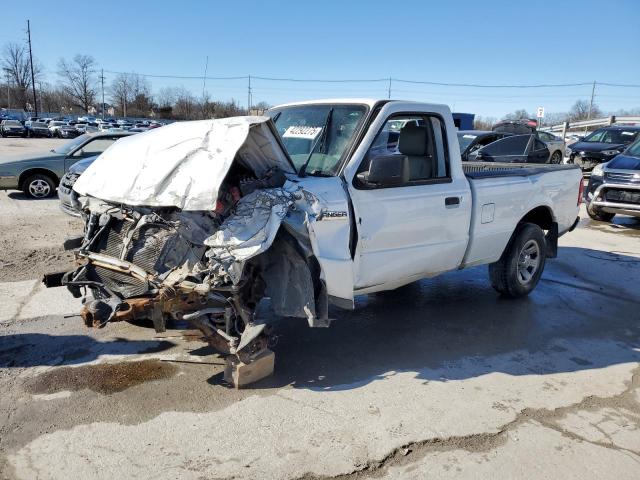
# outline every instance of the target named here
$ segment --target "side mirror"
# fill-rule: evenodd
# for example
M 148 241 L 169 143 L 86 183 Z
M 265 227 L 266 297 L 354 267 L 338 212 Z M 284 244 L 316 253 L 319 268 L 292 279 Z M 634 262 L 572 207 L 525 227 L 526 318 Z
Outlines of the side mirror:
M 358 178 L 362 181 L 379 186 L 388 187 L 404 185 L 409 181 L 410 174 L 408 156 L 397 154 L 395 155 L 381 155 L 371 158 L 368 172 L 359 173 Z

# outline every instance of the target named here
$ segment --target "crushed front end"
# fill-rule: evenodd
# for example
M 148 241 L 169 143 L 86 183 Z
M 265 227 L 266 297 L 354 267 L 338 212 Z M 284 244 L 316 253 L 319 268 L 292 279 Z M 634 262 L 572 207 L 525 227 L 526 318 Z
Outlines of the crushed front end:
M 210 163 L 212 147 L 201 141 L 174 160 L 175 165 L 163 164 L 162 183 L 145 180 L 145 176 L 158 174 L 144 162 L 142 169 L 129 174 L 121 172 L 130 184 L 122 194 L 105 177 L 113 170 L 100 170 L 108 163 L 99 158 L 88 170 L 89 180 L 78 179 L 82 216 L 85 222 L 84 236 L 73 245 L 78 267 L 72 271 L 45 277 L 48 286 L 65 285 L 75 297 L 83 297 L 82 318 L 87 326 L 100 328 L 113 321 L 151 319 L 157 332 L 163 332 L 170 320 L 187 321 L 202 332 L 204 338 L 218 352 L 234 356 L 234 363 L 247 364 L 264 353 L 271 342 L 269 316 L 260 314 L 263 300 L 270 299 L 270 306 L 275 315 L 306 318 L 311 326 L 327 326 L 328 294 L 311 243 L 308 226 L 320 213 L 319 200 L 291 179 L 291 171 L 274 161 L 264 162 L 275 155 L 261 144 L 261 156 L 248 139 L 259 145 L 266 133 L 263 122 L 245 125 L 246 132 L 230 150 L 231 159 L 212 182 L 211 192 L 202 187 L 203 179 L 194 180 L 194 175 L 207 173 L 186 168 L 193 158 L 204 153 Z M 186 178 L 190 190 L 199 189 L 200 195 L 194 199 L 187 191 L 183 197 L 175 195 L 176 187 Z M 153 185 L 154 192 L 151 196 L 144 185 Z M 159 202 L 163 195 L 173 200 Z M 120 201 L 127 196 L 131 199 L 129 203 Z M 135 152 L 135 143 L 127 152 Z M 101 188 L 92 188 L 97 181 Z

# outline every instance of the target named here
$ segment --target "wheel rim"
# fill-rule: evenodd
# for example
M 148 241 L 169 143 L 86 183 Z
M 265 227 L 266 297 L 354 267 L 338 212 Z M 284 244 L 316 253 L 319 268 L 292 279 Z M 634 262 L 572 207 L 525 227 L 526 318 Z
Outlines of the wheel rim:
M 38 198 L 42 198 L 48 196 L 51 190 L 50 185 L 44 180 L 40 179 L 36 179 L 31 182 L 28 187 L 29 193 L 33 196 Z
M 551 158 L 551 163 L 556 164 L 560 163 L 561 156 L 559 152 L 554 152 L 554 153 Z
M 535 240 L 528 240 L 524 245 L 519 254 L 517 269 L 517 278 L 519 283 L 523 285 L 529 284 L 538 270 L 540 262 L 540 248 L 538 244 Z

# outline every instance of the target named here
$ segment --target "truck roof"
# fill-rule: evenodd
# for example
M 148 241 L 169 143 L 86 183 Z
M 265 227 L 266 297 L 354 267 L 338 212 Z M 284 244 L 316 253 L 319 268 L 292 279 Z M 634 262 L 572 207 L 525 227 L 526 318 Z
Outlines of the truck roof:
M 384 98 L 335 98 L 331 99 L 320 99 L 295 102 L 291 102 L 274 106 L 273 108 L 279 108 L 297 105 L 326 104 L 365 104 L 371 108 L 379 102 L 392 103 L 404 103 L 423 104 L 445 106 L 444 104 L 428 102 L 420 102 L 408 100 L 402 100 L 396 99 L 392 100 Z

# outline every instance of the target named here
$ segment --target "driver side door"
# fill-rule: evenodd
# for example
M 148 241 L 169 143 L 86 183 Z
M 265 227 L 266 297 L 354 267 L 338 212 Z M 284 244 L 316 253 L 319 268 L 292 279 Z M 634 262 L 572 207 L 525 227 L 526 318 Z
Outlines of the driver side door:
M 415 113 L 408 111 L 393 112 L 393 107 L 389 107 L 390 113 L 382 124 L 359 164 L 356 175 L 348 186 L 354 210 L 357 244 L 354 253 L 354 286 L 362 293 L 390 288 L 457 268 L 462 261 L 467 245 L 471 211 L 471 196 L 468 182 L 460 170 L 459 160 L 453 165 L 452 159 L 459 155 L 457 140 L 450 142 L 446 134 L 447 130 L 453 131 L 453 122 L 444 120 L 449 112 Z M 370 184 L 372 159 L 379 155 L 383 158 L 407 156 L 408 174 L 399 182 L 383 185 Z M 391 135 L 398 124 L 402 125 L 397 143 Z

